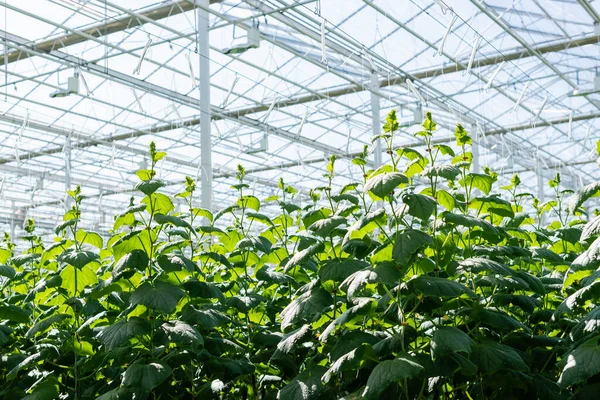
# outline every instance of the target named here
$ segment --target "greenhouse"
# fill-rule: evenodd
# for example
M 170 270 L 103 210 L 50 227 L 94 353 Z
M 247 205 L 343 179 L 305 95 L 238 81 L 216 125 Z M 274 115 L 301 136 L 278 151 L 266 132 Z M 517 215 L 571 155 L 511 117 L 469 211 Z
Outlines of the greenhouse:
M 0 374 L 0 399 L 268 399 L 291 400 L 328 399 L 599 399 L 600 390 L 600 130 L 600 5 L 591 0 L 72 0 L 0 0 L 0 11 Z

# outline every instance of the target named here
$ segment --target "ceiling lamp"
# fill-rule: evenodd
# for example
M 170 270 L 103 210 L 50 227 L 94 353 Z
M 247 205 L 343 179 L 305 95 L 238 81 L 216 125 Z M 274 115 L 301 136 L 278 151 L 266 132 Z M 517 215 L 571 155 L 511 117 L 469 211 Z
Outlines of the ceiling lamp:
M 260 47 L 260 33 L 257 26 L 254 26 L 248 30 L 245 37 L 246 41 L 242 43 L 234 44 L 229 48 L 224 49 L 221 51 L 225 54 L 230 55 L 240 54 L 245 52 L 250 49 L 255 49 Z M 235 43 L 235 36 L 234 41 Z
M 79 94 L 79 75 L 76 71 L 74 76 L 68 78 L 67 86 L 66 88 L 60 87 L 49 95 L 52 98 L 60 98 L 68 96 L 71 94 Z
M 571 97 L 575 97 L 584 96 L 600 92 L 600 75 L 596 75 L 594 79 L 594 87 L 589 89 L 583 89 L 578 88 L 572 91 L 568 96 Z

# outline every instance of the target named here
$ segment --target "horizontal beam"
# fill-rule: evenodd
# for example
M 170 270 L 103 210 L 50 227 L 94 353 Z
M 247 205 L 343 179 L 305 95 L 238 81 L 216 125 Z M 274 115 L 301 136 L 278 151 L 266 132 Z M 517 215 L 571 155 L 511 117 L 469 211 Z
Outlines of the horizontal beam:
M 94 25 L 81 30 L 83 34 L 97 38 L 129 29 L 144 25 L 147 21 L 143 19 L 158 20 L 186 12 L 194 9 L 194 4 L 186 1 L 180 1 L 147 9 L 138 13 L 141 18 L 137 16 L 127 16 L 104 23 Z M 40 51 L 48 52 L 81 43 L 89 40 L 80 34 L 67 34 L 36 43 L 31 43 Z M 32 57 L 29 53 L 17 50 L 9 52 L 7 57 L 0 57 L 0 65 L 4 65 L 6 59 L 10 63 L 27 58 Z M 222 0 L 210 0 L 210 4 L 222 3 Z

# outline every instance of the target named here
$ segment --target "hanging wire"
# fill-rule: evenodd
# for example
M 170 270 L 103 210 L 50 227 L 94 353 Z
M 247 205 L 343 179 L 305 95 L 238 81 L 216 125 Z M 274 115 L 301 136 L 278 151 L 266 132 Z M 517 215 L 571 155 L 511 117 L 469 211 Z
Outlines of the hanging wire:
M 434 52 L 434 56 L 438 55 L 442 56 L 443 54 L 444 49 L 446 41 L 451 31 L 452 27 L 458 18 L 458 16 L 457 15 L 453 13 L 453 16 L 450 23 L 448 25 L 445 33 L 438 48 L 437 52 Z
M 140 56 L 138 60 L 138 63 L 132 74 L 135 75 L 139 75 L 140 73 L 141 66 L 145 58 L 147 52 L 152 43 L 152 39 L 151 39 L 150 35 L 148 35 L 148 39 Z

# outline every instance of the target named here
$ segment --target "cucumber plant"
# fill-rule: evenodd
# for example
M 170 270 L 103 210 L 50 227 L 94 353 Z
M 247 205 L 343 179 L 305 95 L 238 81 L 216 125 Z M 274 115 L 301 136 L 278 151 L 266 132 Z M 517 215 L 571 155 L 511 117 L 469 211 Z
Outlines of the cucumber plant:
M 324 172 L 325 184 L 310 191 L 310 203 L 301 208 L 297 191 L 280 179 L 278 194 L 262 200 L 249 193 L 244 167 L 239 166 L 232 190 L 237 200 L 215 213 L 195 206 L 196 182 L 188 176 L 182 191 L 173 198 L 163 193 L 164 182 L 156 178 L 156 165 L 166 154 L 150 144 L 150 169 L 138 171 L 139 183 L 128 207 L 115 217 L 111 237 L 104 237 L 81 226 L 81 204 L 85 200 L 79 187 L 69 193 L 73 206 L 64 216 L 52 244 L 43 243 L 32 220 L 26 222 L 21 255 L 7 234 L 0 245 L 0 396 L 5 399 L 295 399 L 592 399 L 600 392 L 600 216 L 588 214 L 582 203 L 600 192 L 600 183 L 591 184 L 574 193 L 564 188 L 558 173 L 549 183 L 556 197 L 546 203 L 523 191 L 518 175 L 496 190 L 498 175 L 489 169 L 473 171 L 472 139 L 460 123 L 455 129 L 456 145 L 434 144 L 437 126 L 429 112 L 416 136 L 424 143 L 423 151 L 394 145 L 400 126 L 392 110 L 378 139 L 385 144 L 387 163 L 373 170 L 369 165 L 367 148 L 351 162 L 362 171 L 362 180 L 335 188 L 336 156 L 331 156 Z M 186 206 L 176 213 L 175 200 Z

